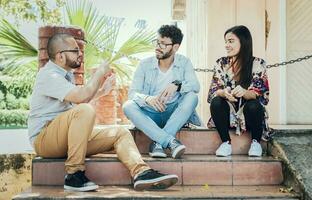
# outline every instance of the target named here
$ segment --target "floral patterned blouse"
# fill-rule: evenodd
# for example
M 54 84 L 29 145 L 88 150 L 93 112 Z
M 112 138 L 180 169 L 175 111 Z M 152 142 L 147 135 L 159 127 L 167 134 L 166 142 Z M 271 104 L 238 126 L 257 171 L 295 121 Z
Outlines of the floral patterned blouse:
M 214 67 L 215 71 L 213 75 L 207 99 L 208 103 L 211 103 L 212 99 L 216 96 L 216 91 L 223 88 L 230 87 L 232 91 L 236 86 L 234 78 L 234 74 L 230 69 L 230 61 L 228 57 L 222 57 L 216 61 L 216 65 Z M 254 58 L 253 64 L 251 85 L 247 89 L 253 91 L 257 94 L 257 99 L 263 106 L 267 105 L 269 101 L 269 86 L 268 79 L 266 71 L 266 64 L 264 60 L 259 58 Z M 244 103 L 247 101 L 241 97 L 237 103 L 232 103 L 228 102 L 230 106 L 230 125 L 232 128 L 236 128 L 236 134 L 240 135 L 241 133 L 246 131 L 245 122 L 243 112 Z M 269 136 L 269 129 L 267 121 L 268 117 L 266 110 L 265 111 L 265 119 L 263 123 L 264 129 L 264 133 L 262 138 L 266 140 Z M 210 118 L 207 125 L 209 127 L 214 127 L 214 124 L 212 118 Z

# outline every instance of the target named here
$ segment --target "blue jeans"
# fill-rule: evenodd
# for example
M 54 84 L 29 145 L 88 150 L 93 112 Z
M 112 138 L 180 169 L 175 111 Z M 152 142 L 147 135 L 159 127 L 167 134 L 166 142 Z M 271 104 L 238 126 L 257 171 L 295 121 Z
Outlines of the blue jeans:
M 132 99 L 125 102 L 123 106 L 123 110 L 125 114 L 132 122 L 136 127 L 142 131 L 152 140 L 162 145 L 163 148 L 167 148 L 169 141 L 175 138 L 176 134 L 181 128 L 188 120 L 194 111 L 198 103 L 198 98 L 196 94 L 192 92 L 190 92 L 183 95 L 176 101 L 172 103 L 166 105 L 166 110 L 163 112 L 156 111 L 153 107 L 149 106 L 141 107 L 136 103 Z

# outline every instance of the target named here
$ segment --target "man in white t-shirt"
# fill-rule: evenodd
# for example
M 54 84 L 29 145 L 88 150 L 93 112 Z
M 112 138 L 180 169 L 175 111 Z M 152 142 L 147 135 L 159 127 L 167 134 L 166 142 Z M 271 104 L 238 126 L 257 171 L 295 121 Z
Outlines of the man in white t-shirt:
M 199 82 L 195 74 L 191 61 L 183 55 L 176 54 L 183 39 L 183 35 L 180 29 L 172 25 L 163 25 L 158 31 L 158 38 L 154 41 L 156 56 L 142 60 L 135 73 L 129 93 L 129 100 L 123 106 L 124 113 L 132 122 L 137 128 L 141 130 L 153 141 L 150 145 L 149 153 L 151 157 L 167 157 L 164 149 L 168 148 L 171 152 L 172 158 L 180 158 L 183 154 L 186 148 L 180 141 L 176 139 L 176 135 L 183 125 L 189 122 L 195 125 L 201 125 L 201 122 L 195 110 L 198 102 Z

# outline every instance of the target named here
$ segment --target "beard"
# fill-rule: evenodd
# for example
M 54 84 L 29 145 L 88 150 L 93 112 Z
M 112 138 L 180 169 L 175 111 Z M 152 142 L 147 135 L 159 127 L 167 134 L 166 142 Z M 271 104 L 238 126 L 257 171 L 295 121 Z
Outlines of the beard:
M 66 66 L 70 67 L 71 69 L 75 69 L 80 67 L 81 65 L 81 63 L 78 59 L 77 57 L 77 60 L 70 60 L 67 56 L 66 58 Z
M 173 50 L 172 48 L 169 52 L 165 53 L 161 52 L 162 53 L 158 55 L 156 54 L 157 59 L 162 60 L 169 58 L 173 53 L 172 50 Z

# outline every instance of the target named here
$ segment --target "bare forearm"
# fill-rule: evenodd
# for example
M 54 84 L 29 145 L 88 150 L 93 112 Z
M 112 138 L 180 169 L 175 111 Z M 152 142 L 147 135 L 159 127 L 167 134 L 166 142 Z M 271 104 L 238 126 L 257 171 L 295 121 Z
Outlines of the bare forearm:
M 98 90 L 101 85 L 103 76 L 101 73 L 95 73 L 92 78 L 85 86 L 81 88 L 81 95 L 83 98 L 83 102 L 87 103 L 88 102 L 96 95 Z
M 85 86 L 81 87 L 76 87 L 65 96 L 65 100 L 71 102 L 78 104 L 81 103 L 86 103 L 90 101 L 94 96 L 97 92 L 102 83 L 104 75 L 111 72 L 111 71 L 107 62 L 105 62 L 99 66 L 97 70 L 94 74 L 92 78 Z

